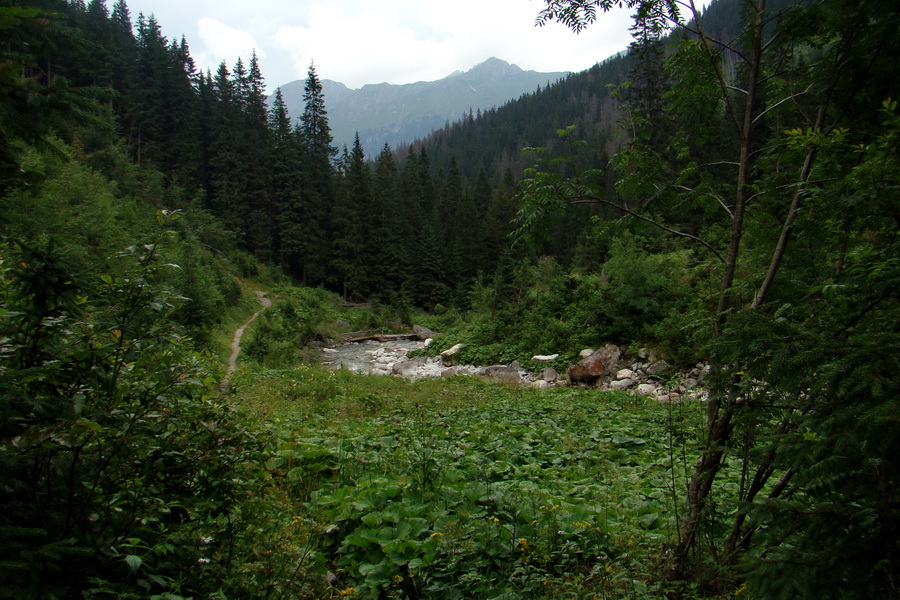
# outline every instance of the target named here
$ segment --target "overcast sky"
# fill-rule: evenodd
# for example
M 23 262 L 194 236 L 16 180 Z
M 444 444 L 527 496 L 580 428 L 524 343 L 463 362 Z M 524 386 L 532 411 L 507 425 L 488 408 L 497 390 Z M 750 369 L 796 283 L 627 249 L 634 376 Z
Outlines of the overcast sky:
M 493 56 L 533 71 L 581 71 L 627 47 L 630 41 L 628 13 L 623 11 L 602 15 L 601 21 L 577 35 L 555 22 L 539 29 L 534 20 L 545 3 L 541 0 L 126 0 L 135 20 L 139 13 L 154 14 L 169 40 L 185 35 L 198 68 L 214 70 L 223 59 L 231 67 L 240 55 L 246 62 L 255 47 L 269 89 L 305 77 L 312 61 L 320 78 L 339 81 L 355 89 L 369 83 L 385 82 L 398 84 L 439 79 L 457 70 L 464 71 Z

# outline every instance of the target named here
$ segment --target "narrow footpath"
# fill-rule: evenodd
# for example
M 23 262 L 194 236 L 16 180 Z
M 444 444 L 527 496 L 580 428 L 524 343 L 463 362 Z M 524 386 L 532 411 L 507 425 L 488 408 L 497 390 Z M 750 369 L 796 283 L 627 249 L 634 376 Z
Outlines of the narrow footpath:
M 265 292 L 258 290 L 254 290 L 262 309 L 253 314 L 248 320 L 235 331 L 231 346 L 231 352 L 225 374 L 219 385 L 220 391 L 225 392 L 229 389 L 231 376 L 236 369 L 237 361 L 240 351 L 240 346 L 241 340 L 246 329 L 261 313 L 272 304 L 271 300 L 267 298 Z

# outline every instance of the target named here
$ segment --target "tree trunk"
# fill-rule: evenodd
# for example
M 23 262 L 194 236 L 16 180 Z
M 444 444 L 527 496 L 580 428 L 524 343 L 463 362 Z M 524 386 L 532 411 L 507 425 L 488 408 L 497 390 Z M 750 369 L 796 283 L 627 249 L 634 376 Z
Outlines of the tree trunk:
M 696 464 L 688 487 L 686 512 L 682 522 L 682 537 L 675 549 L 670 575 L 681 579 L 687 571 L 691 552 L 699 534 L 704 509 L 715 478 L 720 470 L 733 427 L 733 419 L 740 409 L 740 405 L 728 392 L 728 385 L 720 373 L 714 379 L 708 404 L 707 435 L 706 447 Z M 752 18 L 753 39 L 750 60 L 746 102 L 740 129 L 740 154 L 735 192 L 735 207 L 732 219 L 732 232 L 714 325 L 714 335 L 717 335 L 731 306 L 730 297 L 738 262 L 745 210 L 750 191 L 754 113 L 759 84 L 763 49 L 763 14 L 767 0 L 758 0 Z M 729 89 L 723 89 L 722 94 L 729 94 Z M 714 365 L 718 372 L 722 366 Z

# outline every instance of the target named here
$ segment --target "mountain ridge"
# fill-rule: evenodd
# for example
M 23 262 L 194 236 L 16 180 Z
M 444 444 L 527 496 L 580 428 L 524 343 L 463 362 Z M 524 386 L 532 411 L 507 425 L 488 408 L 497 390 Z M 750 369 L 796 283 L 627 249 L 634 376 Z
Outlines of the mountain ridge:
M 421 138 L 468 113 L 495 107 L 567 76 L 569 72 L 553 72 L 545 73 L 525 70 L 496 57 L 491 57 L 466 71 L 456 71 L 437 81 L 422 81 L 405 84 L 373 83 L 353 89 L 342 83 L 326 79 L 321 80 L 335 145 L 339 148 L 352 145 L 356 132 L 367 156 L 373 157 L 387 144 L 393 147 Z M 305 81 L 299 80 L 280 86 L 288 111 L 296 121 L 302 113 Z

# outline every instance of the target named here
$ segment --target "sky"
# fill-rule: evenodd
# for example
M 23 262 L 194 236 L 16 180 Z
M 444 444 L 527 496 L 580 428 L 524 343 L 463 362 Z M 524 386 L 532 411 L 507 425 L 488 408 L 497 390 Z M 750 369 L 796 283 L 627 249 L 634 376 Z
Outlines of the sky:
M 626 48 L 630 42 L 630 16 L 623 10 L 601 15 L 600 20 L 578 35 L 556 23 L 537 28 L 534 21 L 545 3 L 541 0 L 236 0 L 126 0 L 134 20 L 141 13 L 155 16 L 168 40 L 185 37 L 198 68 L 214 71 L 223 59 L 230 69 L 240 56 L 246 63 L 255 48 L 269 91 L 284 83 L 305 79 L 312 62 L 320 79 L 339 81 L 354 89 L 373 82 L 400 84 L 441 79 L 456 71 L 465 71 L 493 56 L 528 70 L 547 72 L 584 70 Z

